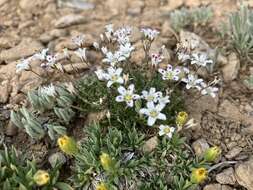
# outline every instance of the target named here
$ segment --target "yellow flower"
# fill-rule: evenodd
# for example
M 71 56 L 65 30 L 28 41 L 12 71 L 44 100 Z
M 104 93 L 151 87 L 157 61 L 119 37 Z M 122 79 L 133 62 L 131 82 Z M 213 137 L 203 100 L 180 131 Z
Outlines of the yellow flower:
M 183 127 L 187 121 L 188 119 L 188 114 L 185 112 L 179 112 L 177 115 L 176 119 L 176 123 L 179 127 Z
M 57 142 L 61 150 L 65 153 L 69 155 L 76 155 L 78 153 L 78 149 L 77 144 L 73 138 L 72 140 L 72 138 L 65 135 L 61 137 L 59 137 Z
M 108 170 L 112 169 L 113 162 L 110 156 L 106 153 L 102 153 L 100 156 L 100 162 L 102 166 L 104 169 L 104 170 L 108 171 Z
M 213 147 L 212 147 L 206 150 L 206 152 L 204 154 L 204 159 L 208 162 L 212 162 L 216 160 L 220 155 L 221 153 L 221 149 L 219 147 L 215 146 Z
M 208 173 L 206 169 L 202 167 L 203 168 L 197 168 L 193 169 L 191 176 L 191 182 L 195 184 L 199 184 L 201 183 L 206 179 L 208 175 L 207 175 Z
M 96 190 L 108 190 L 108 189 L 105 183 L 101 182 L 103 183 L 100 183 L 100 184 L 96 186 Z
M 49 173 L 43 170 L 38 170 L 33 177 L 33 178 L 35 182 L 38 186 L 42 186 L 48 183 L 50 179 Z

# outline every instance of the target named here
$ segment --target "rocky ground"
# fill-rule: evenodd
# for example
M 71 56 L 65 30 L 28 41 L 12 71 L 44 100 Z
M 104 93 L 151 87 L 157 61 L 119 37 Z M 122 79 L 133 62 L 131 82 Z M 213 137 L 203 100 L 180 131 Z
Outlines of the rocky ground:
M 225 18 L 227 13 L 237 9 L 240 1 L 232 0 L 159 0 L 95 0 L 75 5 L 79 8 L 72 8 L 68 1 L 43 0 L 0 0 L 0 121 L 2 140 L 7 143 L 12 143 L 20 149 L 26 150 L 42 160 L 49 155 L 47 145 L 31 142 L 25 134 L 17 130 L 9 121 L 9 110 L 20 104 L 25 104 L 24 98 L 27 91 L 38 86 L 42 82 L 34 73 L 24 72 L 20 75 L 15 74 L 15 67 L 19 59 L 26 57 L 43 48 L 47 47 L 56 52 L 65 47 L 76 49 L 70 41 L 71 37 L 81 33 L 86 34 L 86 41 L 88 46 L 98 39 L 105 25 L 109 23 L 116 25 L 130 25 L 137 29 L 146 25 L 161 30 L 161 42 L 168 47 L 175 46 L 176 38 L 170 26 L 169 12 L 182 6 L 193 7 L 204 5 L 211 5 L 216 15 L 208 33 L 204 31 L 198 33 L 211 47 L 215 48 L 218 40 L 213 36 L 221 20 Z M 211 184 L 206 185 L 205 190 L 215 190 L 246 189 L 253 190 L 253 117 L 253 94 L 242 82 L 246 74 L 253 73 L 253 66 L 246 71 L 239 72 L 240 62 L 236 54 L 232 52 L 219 58 L 220 70 L 218 71 L 223 77 L 222 89 L 215 101 L 208 97 L 204 97 L 193 103 L 186 102 L 189 113 L 198 121 L 198 125 L 193 133 L 188 133 L 193 140 L 192 147 L 196 154 L 200 154 L 210 145 L 221 145 L 224 157 L 221 167 L 214 168 L 214 176 Z M 76 65 L 80 65 L 80 71 L 88 69 L 87 65 L 80 64 L 76 58 L 72 56 L 71 61 Z M 96 54 L 91 51 L 88 56 L 92 63 L 96 64 L 99 60 Z M 144 52 L 136 52 L 134 58 L 137 63 Z M 243 2 L 253 7 L 253 0 Z M 137 41 L 141 36 L 135 35 L 133 41 Z M 71 66 L 65 65 L 71 73 Z M 135 44 L 138 48 L 141 44 Z M 40 73 L 39 68 L 35 70 Z

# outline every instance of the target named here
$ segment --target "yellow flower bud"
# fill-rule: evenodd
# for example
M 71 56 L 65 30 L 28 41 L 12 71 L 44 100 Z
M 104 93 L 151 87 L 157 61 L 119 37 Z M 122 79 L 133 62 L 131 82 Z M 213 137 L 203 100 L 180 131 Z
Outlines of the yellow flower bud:
M 50 179 L 50 177 L 49 173 L 43 170 L 38 170 L 33 177 L 33 178 L 35 182 L 38 186 L 42 186 L 48 183 Z
M 176 123 L 179 127 L 183 127 L 187 121 L 188 119 L 188 114 L 185 112 L 179 112 L 177 115 L 176 119 Z
M 96 186 L 96 190 L 108 190 L 107 185 L 106 184 L 102 182 L 101 184 L 100 182 L 100 184 Z
M 221 149 L 219 147 L 215 146 L 213 147 L 212 147 L 206 150 L 206 152 L 204 154 L 204 159 L 208 162 L 212 162 L 216 160 L 220 155 L 221 153 Z
M 102 153 L 100 156 L 100 162 L 102 166 L 104 169 L 104 170 L 108 171 L 108 170 L 112 169 L 113 165 L 113 162 L 110 156 L 106 153 Z
M 65 135 L 61 137 L 59 137 L 57 142 L 61 150 L 65 153 L 69 155 L 76 155 L 78 153 L 78 149 L 77 144 L 73 138 L 72 140 L 72 138 Z
M 204 168 L 196 168 L 194 169 L 193 170 L 191 176 L 191 183 L 198 184 L 202 183 L 206 178 L 207 178 L 208 174 L 207 170 Z

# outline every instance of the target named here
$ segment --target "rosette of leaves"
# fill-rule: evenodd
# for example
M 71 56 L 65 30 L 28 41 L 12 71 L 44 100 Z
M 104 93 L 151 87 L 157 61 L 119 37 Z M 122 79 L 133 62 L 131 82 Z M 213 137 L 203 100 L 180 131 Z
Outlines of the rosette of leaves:
M 32 113 L 28 111 L 29 110 L 24 107 L 21 108 L 21 109 L 16 112 L 14 111 L 11 112 L 11 121 L 18 127 L 22 129 L 25 129 L 26 133 L 31 137 L 35 139 L 39 139 L 43 138 L 48 132 L 49 137 L 53 140 L 58 136 L 66 134 L 66 128 L 60 125 L 56 124 L 43 123 L 39 118 Z
M 72 94 L 62 86 L 57 86 L 55 87 L 56 91 L 56 95 L 54 96 L 50 96 L 44 93 L 39 89 L 35 91 L 32 91 L 28 92 L 28 99 L 32 106 L 34 110 L 38 111 L 42 113 L 46 111 L 54 110 L 54 112 L 58 118 L 68 124 L 75 114 L 71 107 L 73 104 L 75 100 L 75 96 Z
M 211 20 L 213 16 L 213 12 L 211 8 L 209 7 L 197 7 L 199 8 L 194 8 L 190 9 L 182 8 L 183 9 L 173 11 L 170 15 L 170 17 L 172 28 L 178 32 L 183 29 L 187 27 L 189 27 L 193 25 L 205 25 Z
M 229 17 L 229 19 L 228 24 L 224 23 L 222 24 L 221 28 L 221 33 L 223 37 L 228 37 L 230 40 L 232 47 L 236 50 L 239 55 L 241 59 L 251 60 L 252 63 L 252 58 L 253 40 L 252 35 L 253 37 L 253 12 L 249 8 L 245 6 L 241 6 L 240 8 L 241 9 L 236 12 L 232 13 Z
M 49 135 L 50 139 L 55 140 L 59 136 L 66 135 L 66 127 L 62 126 L 65 124 L 68 124 L 74 116 L 75 114 L 71 106 L 72 106 L 75 100 L 75 96 L 73 95 L 67 90 L 62 86 L 56 86 L 56 96 L 49 96 L 45 94 L 39 89 L 35 91 L 28 92 L 28 99 L 32 106 L 31 110 L 26 109 L 28 108 L 23 107 L 17 111 L 11 111 L 11 120 L 17 127 L 25 129 L 25 130 L 29 136 L 35 139 L 41 139 L 47 134 Z
M 0 189 L 7 190 L 30 190 L 34 189 L 49 190 L 56 188 L 60 190 L 72 190 L 71 186 L 66 183 L 59 181 L 59 176 L 61 165 L 59 164 L 57 165 L 49 171 L 50 179 L 48 183 L 43 186 L 39 188 L 33 179 L 34 174 L 38 171 L 38 169 L 35 160 L 31 161 L 26 161 L 20 157 L 15 148 L 8 149 L 7 147 L 4 147 L 4 150 L 0 150 Z

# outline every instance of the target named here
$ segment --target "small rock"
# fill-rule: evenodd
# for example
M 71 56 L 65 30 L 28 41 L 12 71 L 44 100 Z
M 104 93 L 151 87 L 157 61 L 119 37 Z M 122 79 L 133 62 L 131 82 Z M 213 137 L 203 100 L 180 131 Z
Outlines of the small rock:
M 90 67 L 85 63 L 75 63 L 71 64 L 68 64 L 63 66 L 65 71 L 68 73 L 83 72 L 83 71 L 88 69 Z
M 5 134 L 8 136 L 15 136 L 18 132 L 18 128 L 10 121 L 9 121 L 5 131 Z
M 242 150 L 242 148 L 237 146 L 233 148 L 224 156 L 228 159 L 232 159 L 238 156 Z
M 209 145 L 205 139 L 199 139 L 193 143 L 192 146 L 194 151 L 196 155 L 196 156 L 200 157 L 203 156 L 203 155 L 209 147 Z
M 234 175 L 234 170 L 231 166 L 230 168 L 226 169 L 222 172 L 216 175 L 216 179 L 218 183 L 219 182 L 221 184 L 230 185 L 234 185 L 236 182 L 235 173 Z
M 155 136 L 146 141 L 144 145 L 143 146 L 143 151 L 146 152 L 151 152 L 156 148 L 158 144 L 158 140 L 157 136 Z
M 204 190 L 222 190 L 222 188 L 221 184 L 208 184 L 210 185 L 206 185 L 203 189 Z
M 52 153 L 54 154 L 50 155 L 48 159 L 50 164 L 52 167 L 53 169 L 57 164 L 61 164 L 62 165 L 66 163 L 66 157 L 60 152 L 55 152 L 57 153 Z
M 68 27 L 73 25 L 82 24 L 87 22 L 87 17 L 81 16 L 83 15 L 74 14 L 71 14 L 64 16 L 57 20 L 56 19 L 55 26 L 55 27 L 59 28 L 63 28 Z
M 19 41 L 19 40 L 15 38 L 17 37 L 9 36 L 3 36 L 5 37 L 0 37 L 0 48 L 7 49 L 12 47 L 16 45 Z
M 4 5 L 8 0 L 0 0 L 0 6 Z
M 139 15 L 142 11 L 142 10 L 144 7 L 145 3 L 143 1 L 135 0 L 134 1 L 130 1 L 132 2 L 130 3 L 127 11 L 128 13 L 129 14 L 134 16 L 135 15 Z
M 238 183 L 249 190 L 253 190 L 253 160 L 253 156 L 251 159 L 245 162 L 239 164 L 235 166 L 235 176 Z
M 126 10 L 128 5 L 127 0 L 107 0 L 106 3 L 106 5 L 112 15 L 116 15 L 120 13 L 121 14 L 125 14 Z
M 0 54 L 0 60 L 5 61 L 13 61 L 22 58 L 26 58 L 24 57 L 30 56 L 44 48 L 43 47 L 42 44 L 39 42 L 30 38 L 24 38 L 18 45 L 12 48 L 5 50 L 3 50 Z
M 20 8 L 26 11 L 33 11 L 38 8 L 38 7 L 41 3 L 41 0 L 31 0 L 33 1 L 27 0 L 20 0 L 19 4 Z
M 228 64 L 225 65 L 222 69 L 224 80 L 225 82 L 229 82 L 237 78 L 238 73 L 240 68 L 240 61 L 239 59 L 235 53 L 231 53 L 228 58 Z
M 10 88 L 9 81 L 3 81 L 0 86 L 0 103 L 6 103 L 8 100 L 11 89 Z
M 93 123 L 94 122 L 98 122 L 106 117 L 106 115 L 108 112 L 108 110 L 104 110 L 100 112 L 90 113 L 88 115 L 85 123 L 87 124 L 85 125 L 89 125 Z

